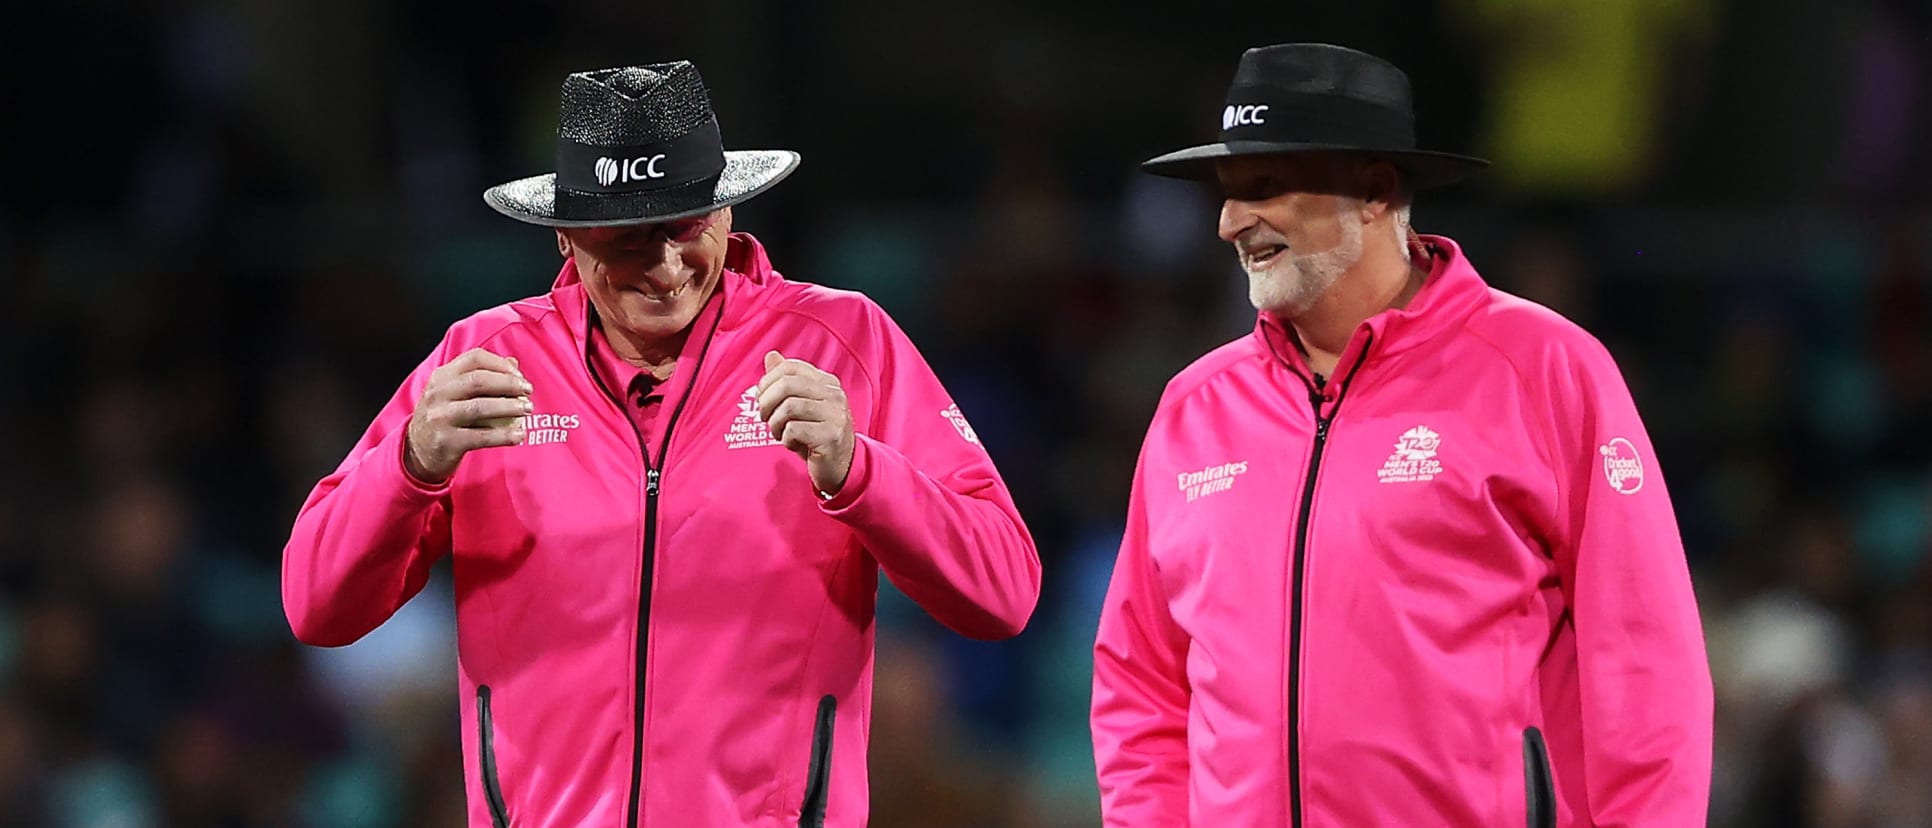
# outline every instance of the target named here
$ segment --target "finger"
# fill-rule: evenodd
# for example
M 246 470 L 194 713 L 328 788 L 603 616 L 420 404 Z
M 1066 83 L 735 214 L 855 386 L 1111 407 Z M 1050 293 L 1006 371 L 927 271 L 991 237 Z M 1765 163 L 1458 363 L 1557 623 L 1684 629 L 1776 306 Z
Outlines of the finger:
M 482 397 L 449 403 L 447 420 L 451 425 L 462 428 L 479 427 L 487 422 L 518 419 L 534 410 L 529 398 Z
M 776 350 L 767 351 L 764 360 L 765 372 L 755 389 L 761 394 L 776 380 L 787 373 L 778 370 L 786 361 L 780 352 Z
M 780 376 L 794 376 L 817 377 L 836 379 L 810 362 L 800 359 L 785 359 L 771 369 Z
M 798 359 L 785 359 L 773 363 L 768 353 L 766 379 L 773 379 L 786 376 L 817 376 L 837 379 L 808 361 Z
M 826 401 L 841 400 L 843 392 L 835 386 L 826 383 L 821 379 L 794 376 L 781 378 L 758 396 L 759 409 L 762 419 L 769 420 L 777 407 L 789 399 L 796 398 Z
M 424 398 L 440 398 L 441 393 L 445 390 L 454 377 L 460 376 L 466 370 L 463 366 L 461 355 L 455 360 L 449 361 L 439 366 L 432 371 L 425 386 L 423 393 Z
M 524 382 L 520 377 L 480 368 L 464 368 L 466 364 L 474 359 L 466 354 L 432 372 L 431 380 L 424 394 L 424 398 L 431 401 L 464 399 L 480 395 L 515 396 L 522 393 L 520 383 Z M 478 379 L 478 375 L 492 375 L 505 378 L 508 386 L 494 385 L 478 388 L 476 383 L 484 381 Z M 501 389 L 506 387 L 513 390 L 506 394 Z
M 486 428 L 468 428 L 458 430 L 452 433 L 451 444 L 465 452 L 486 448 L 520 445 L 526 437 L 526 430 L 520 419 L 510 425 Z
M 834 411 L 829 403 L 797 397 L 785 399 L 766 420 L 768 429 L 772 434 L 781 434 L 787 424 L 800 421 L 811 422 L 825 422 L 832 418 Z
M 460 375 L 447 382 L 440 398 L 451 401 L 495 397 L 511 397 L 528 396 L 534 391 L 533 386 L 523 378 L 490 370 L 478 369 Z
M 809 459 L 814 452 L 833 444 L 839 435 L 839 429 L 831 423 L 795 420 L 786 424 L 782 431 L 773 431 L 779 435 L 779 442 L 789 450 Z
M 474 348 L 459 354 L 440 367 L 451 375 L 459 375 L 475 369 L 479 367 L 479 361 L 486 352 L 479 348 Z
M 792 398 L 806 398 L 816 400 L 826 395 L 820 390 L 814 390 L 804 376 L 780 376 L 757 395 L 757 414 L 760 419 L 771 419 L 771 411 L 775 411 L 781 402 Z
M 478 370 L 486 370 L 509 375 L 519 379 L 523 379 L 515 359 L 501 356 L 482 348 L 474 348 L 464 352 L 432 372 L 430 379 L 430 386 L 433 390 L 445 385 L 454 378 Z
M 473 348 L 458 357 L 458 361 L 465 361 L 465 370 L 484 369 L 521 377 L 516 360 L 495 353 L 483 348 Z
M 772 385 L 785 377 L 807 375 L 808 371 L 814 370 L 811 365 L 800 360 L 775 360 L 771 357 L 779 352 L 773 351 L 767 354 L 767 370 L 756 388 L 761 395 Z

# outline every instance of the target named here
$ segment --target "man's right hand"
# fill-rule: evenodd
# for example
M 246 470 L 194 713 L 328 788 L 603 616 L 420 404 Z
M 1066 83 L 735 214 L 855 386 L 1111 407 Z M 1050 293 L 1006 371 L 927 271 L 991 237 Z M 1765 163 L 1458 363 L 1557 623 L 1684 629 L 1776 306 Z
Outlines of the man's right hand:
M 519 372 L 516 361 L 477 347 L 432 371 L 426 388 L 413 413 L 408 426 L 405 464 L 408 472 L 422 482 L 438 485 L 452 477 L 461 458 L 469 451 L 487 447 L 516 445 L 526 437 L 522 417 L 532 411 L 531 385 Z

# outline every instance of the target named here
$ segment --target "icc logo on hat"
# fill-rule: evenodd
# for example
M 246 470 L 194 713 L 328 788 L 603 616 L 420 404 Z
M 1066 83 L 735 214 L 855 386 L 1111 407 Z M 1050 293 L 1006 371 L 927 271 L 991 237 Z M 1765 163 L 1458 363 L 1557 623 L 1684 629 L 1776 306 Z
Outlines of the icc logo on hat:
M 1222 124 L 1223 129 L 1230 129 L 1238 125 L 1261 125 L 1265 123 L 1264 115 L 1269 108 L 1265 103 L 1260 105 L 1228 105 L 1223 113 Z
M 663 153 L 626 160 L 601 157 L 595 162 L 595 174 L 600 185 L 607 187 L 620 181 L 627 183 L 631 182 L 664 177 L 665 173 L 657 169 L 658 164 L 666 157 Z

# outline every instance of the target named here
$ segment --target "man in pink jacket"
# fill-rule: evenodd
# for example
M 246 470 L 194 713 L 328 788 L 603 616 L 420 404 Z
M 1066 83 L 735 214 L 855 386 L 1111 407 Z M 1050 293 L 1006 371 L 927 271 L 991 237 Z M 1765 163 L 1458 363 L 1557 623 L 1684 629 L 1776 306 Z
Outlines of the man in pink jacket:
M 1260 315 L 1254 333 L 1209 353 L 1171 381 L 1152 421 L 1139 463 L 1126 530 L 1096 641 L 1092 728 L 1106 826 L 1361 828 L 1368 826 L 1703 826 L 1711 771 L 1712 693 L 1697 611 L 1665 484 L 1638 413 L 1611 357 L 1593 337 L 1551 311 L 1487 287 L 1454 241 L 1410 232 L 1409 193 L 1462 178 L 1485 162 L 1416 148 L 1407 77 L 1384 61 L 1336 46 L 1291 43 L 1245 53 L 1222 111 L 1222 142 L 1159 156 L 1145 165 L 1157 174 L 1218 180 L 1226 196 L 1218 234 L 1237 249 Z
M 866 755 L 878 571 L 959 634 L 991 640 L 1018 634 L 1038 599 L 1040 568 L 1032 540 L 978 438 L 904 333 L 866 297 L 782 279 L 752 236 L 731 233 L 731 208 L 789 175 L 799 158 L 787 151 L 725 152 L 698 71 L 682 62 L 572 74 L 563 83 L 557 172 L 500 185 L 484 195 L 491 207 L 522 221 L 553 227 L 565 264 L 548 294 L 486 310 L 456 324 L 398 391 L 337 471 L 319 483 L 299 513 L 284 557 L 282 598 L 295 635 L 316 646 L 346 645 L 374 629 L 424 586 L 433 562 L 451 556 L 456 593 L 465 775 L 471 826 L 511 826 L 863 826 L 867 810 Z

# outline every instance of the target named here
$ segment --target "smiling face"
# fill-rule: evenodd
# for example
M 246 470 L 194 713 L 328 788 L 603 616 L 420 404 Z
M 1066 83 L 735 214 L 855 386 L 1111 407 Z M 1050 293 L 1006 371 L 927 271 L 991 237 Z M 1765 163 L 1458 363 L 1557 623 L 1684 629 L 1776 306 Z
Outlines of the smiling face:
M 559 253 L 573 259 L 586 291 L 603 322 L 635 341 L 647 343 L 670 340 L 688 328 L 719 284 L 727 252 L 732 220 L 730 207 L 704 215 L 667 223 L 590 228 L 560 228 L 556 231 Z
M 1250 282 L 1250 299 L 1256 308 L 1290 320 L 1304 313 L 1363 258 L 1363 199 L 1352 195 L 1348 175 L 1360 165 L 1336 156 L 1308 154 L 1235 157 L 1220 161 L 1217 170 L 1225 197 L 1218 230 L 1220 237 L 1233 245 Z

